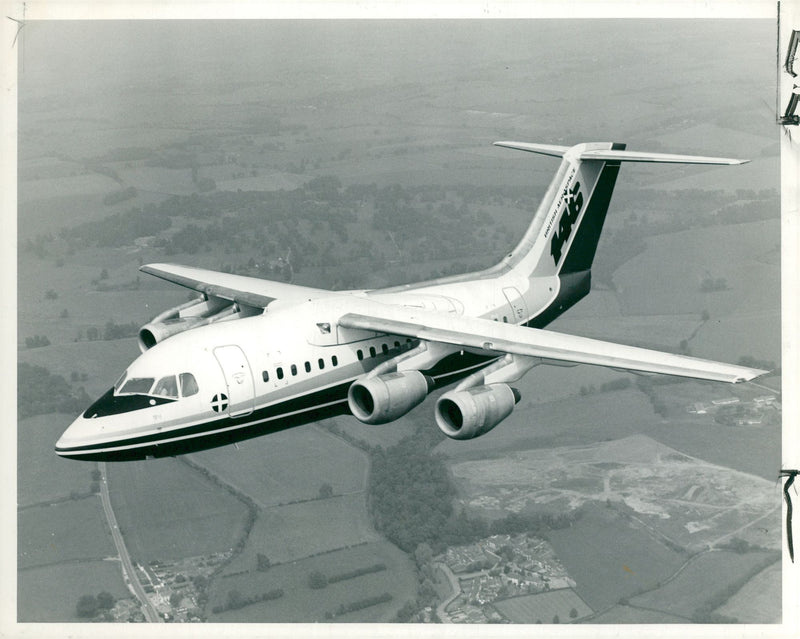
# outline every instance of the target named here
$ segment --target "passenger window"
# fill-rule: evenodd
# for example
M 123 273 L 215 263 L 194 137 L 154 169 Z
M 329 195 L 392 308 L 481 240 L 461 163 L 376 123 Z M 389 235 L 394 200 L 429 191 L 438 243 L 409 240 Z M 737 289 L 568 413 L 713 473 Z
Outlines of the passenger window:
M 306 361 L 304 366 L 307 373 L 310 373 L 311 369 L 311 365 L 310 362 Z
M 292 364 L 291 367 L 291 374 L 294 376 L 298 375 L 297 374 L 297 369 L 296 365 Z
M 283 379 L 284 375 L 284 373 L 282 367 L 278 367 L 276 371 L 277 377 L 279 380 Z
M 370 355 L 371 357 L 375 357 L 376 355 L 376 350 L 374 346 L 371 346 L 369 350 L 370 350 Z
M 332 364 L 334 367 L 338 365 L 338 357 L 335 355 L 334 354 L 331 358 Z
M 395 349 L 399 349 L 400 347 L 400 343 L 399 341 L 395 341 L 394 343 L 394 347 Z
M 383 343 L 385 344 L 382 344 L 382 350 L 383 354 L 387 354 L 389 349 L 388 348 L 387 344 Z
M 269 380 L 269 374 L 266 370 L 262 372 L 262 378 L 264 382 L 268 382 Z
M 195 377 L 190 373 L 183 373 L 179 375 L 181 389 L 181 393 L 183 397 L 191 396 L 197 394 L 199 390 Z
M 318 361 L 318 365 L 320 370 L 323 370 L 324 368 L 324 360 L 323 358 L 319 358 Z
M 177 383 L 174 375 L 172 375 L 161 378 L 155 386 L 152 392 L 153 395 L 174 398 L 178 398 Z
M 357 352 L 357 357 L 359 361 L 363 360 L 363 355 L 364 357 L 363 351 L 360 349 L 358 349 Z
M 132 378 L 125 382 L 119 392 L 122 394 L 147 394 L 150 390 L 154 382 L 154 378 Z
M 503 316 L 503 322 L 506 323 L 508 322 L 507 316 Z

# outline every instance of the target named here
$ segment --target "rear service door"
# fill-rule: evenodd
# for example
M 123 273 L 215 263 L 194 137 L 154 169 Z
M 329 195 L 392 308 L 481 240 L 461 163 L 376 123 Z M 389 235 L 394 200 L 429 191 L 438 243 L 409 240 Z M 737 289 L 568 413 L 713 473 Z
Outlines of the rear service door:
M 249 364 L 241 348 L 235 345 L 215 347 L 214 354 L 221 367 L 226 380 L 228 392 L 227 398 L 228 402 L 227 411 L 230 417 L 237 417 L 247 415 L 253 411 L 254 401 L 254 382 Z

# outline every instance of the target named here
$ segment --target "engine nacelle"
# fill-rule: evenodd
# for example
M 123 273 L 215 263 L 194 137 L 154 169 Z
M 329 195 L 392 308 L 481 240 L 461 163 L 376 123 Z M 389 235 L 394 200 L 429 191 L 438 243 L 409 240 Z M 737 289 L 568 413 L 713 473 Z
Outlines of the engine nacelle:
M 519 391 L 501 383 L 474 387 L 462 390 L 449 391 L 438 399 L 435 409 L 435 419 L 441 431 L 450 438 L 463 440 L 478 437 L 488 432 L 509 415 L 521 397 Z
M 238 313 L 235 305 L 225 300 L 199 300 L 195 299 L 170 309 L 161 313 L 150 322 L 139 329 L 138 336 L 138 343 L 141 353 L 167 338 L 195 327 L 223 319 L 231 319 Z
M 355 381 L 348 390 L 348 404 L 353 415 L 362 422 L 370 424 L 382 424 L 395 420 L 408 412 L 422 402 L 434 385 L 433 380 L 416 370 L 389 373 L 372 377 L 368 376 Z

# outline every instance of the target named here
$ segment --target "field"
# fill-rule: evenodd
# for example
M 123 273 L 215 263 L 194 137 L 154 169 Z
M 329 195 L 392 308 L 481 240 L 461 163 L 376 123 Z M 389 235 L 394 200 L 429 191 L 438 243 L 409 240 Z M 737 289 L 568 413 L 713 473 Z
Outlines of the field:
M 724 551 L 706 553 L 693 558 L 677 577 L 659 588 L 630 599 L 632 605 L 661 611 L 689 618 L 705 602 L 711 600 L 729 587 L 754 568 L 770 563 L 777 559 L 777 554 L 757 552 L 738 554 Z M 772 574 L 769 588 L 777 601 L 777 593 L 775 589 L 777 575 Z
M 229 550 L 240 536 L 247 512 L 246 507 L 239 500 L 186 465 L 172 457 L 155 460 L 109 464 L 107 470 L 110 495 L 120 529 L 132 558 L 143 563 L 158 559 L 179 558 Z
M 616 511 L 599 506 L 589 506 L 582 517 L 571 527 L 553 532 L 547 537 L 569 574 L 577 583 L 576 592 L 592 609 L 597 610 L 613 604 L 625 597 L 629 597 L 640 589 L 649 589 L 668 577 L 683 564 L 684 559 L 681 555 L 658 542 L 640 526 L 620 517 Z
M 69 497 L 73 491 L 85 493 L 89 491 L 92 479 L 91 472 L 96 466 L 92 464 L 76 464 L 58 457 L 53 450 L 56 441 L 74 418 L 74 416 L 51 414 L 28 418 L 20 421 L 18 425 L 18 507 L 24 507 L 36 504 L 51 502 Z
M 330 484 L 334 495 L 361 493 L 365 487 L 367 460 L 362 452 L 321 429 L 311 426 L 306 426 L 272 434 L 268 437 L 253 439 L 240 443 L 237 447 L 231 446 L 195 454 L 191 458 L 237 489 L 250 497 L 262 508 L 317 498 L 321 485 Z
M 749 623 L 775 623 L 780 621 L 781 617 L 781 584 L 780 580 L 781 568 L 781 562 L 776 562 L 762 571 L 746 584 L 724 604 L 714 612 L 737 619 L 745 620 Z
M 317 553 L 366 542 L 374 542 L 380 539 L 371 526 L 362 494 L 353 494 L 290 505 L 269 508 L 261 511 L 243 552 L 231 565 L 235 567 L 255 563 L 255 553 L 261 552 L 267 555 L 271 561 L 282 562 L 291 561 Z
M 578 622 L 583 617 L 589 615 L 593 612 L 578 595 L 571 589 L 562 589 L 539 594 L 512 598 L 494 602 L 494 607 L 513 623 L 525 623 L 529 624 L 542 623 L 553 623 L 556 615 L 561 623 Z M 574 617 L 570 614 L 573 610 L 577 613 Z
M 109 592 L 116 598 L 125 598 L 131 596 L 122 579 L 120 567 L 118 561 L 81 561 L 24 569 L 19 571 L 17 598 L 18 603 L 17 618 L 19 622 L 50 622 L 79 621 L 76 612 L 76 606 L 81 596 L 85 594 L 94 596 L 103 591 Z
M 274 566 L 265 572 L 256 572 L 254 560 L 246 573 L 216 580 L 210 598 L 209 608 L 226 603 L 229 591 L 238 590 L 246 597 L 278 588 L 284 589 L 284 596 L 277 600 L 251 605 L 237 611 L 226 612 L 210 616 L 210 622 L 238 621 L 255 622 L 325 622 L 325 612 L 335 612 L 341 604 L 347 604 L 386 592 L 392 595 L 391 601 L 338 617 L 336 621 L 359 622 L 392 620 L 398 609 L 416 597 L 416 580 L 413 562 L 403 553 L 387 542 L 379 541 Z M 329 577 L 380 563 L 387 565 L 385 570 L 330 584 L 322 589 L 310 589 L 307 575 L 317 570 Z M 230 565 L 224 574 L 228 574 L 236 566 Z
M 104 558 L 110 556 L 116 556 L 115 546 L 106 525 L 99 497 L 93 496 L 88 498 L 47 506 L 32 507 L 19 512 L 18 519 L 18 561 L 20 568 L 24 568 L 62 562 Z
M 684 618 L 657 611 L 642 609 L 629 606 L 616 605 L 600 614 L 590 618 L 583 622 L 589 624 L 684 624 L 688 621 Z

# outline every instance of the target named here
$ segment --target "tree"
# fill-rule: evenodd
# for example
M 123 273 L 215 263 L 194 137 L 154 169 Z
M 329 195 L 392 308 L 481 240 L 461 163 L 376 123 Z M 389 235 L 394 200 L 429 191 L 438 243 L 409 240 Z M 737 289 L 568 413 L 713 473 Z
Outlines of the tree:
M 577 609 L 573 607 L 570 611 L 569 616 L 573 619 L 577 618 L 578 614 L 578 613 Z
M 76 607 L 77 615 L 82 618 L 91 618 L 97 613 L 98 607 L 97 599 L 92 595 L 83 595 L 79 600 Z
M 240 608 L 244 606 L 244 599 L 240 591 L 234 589 L 234 590 L 229 591 L 226 609 L 236 609 Z
M 114 606 L 115 600 L 113 596 L 108 591 L 103 591 L 97 595 L 97 602 L 98 608 L 106 610 L 110 610 Z
M 257 570 L 263 572 L 268 570 L 271 565 L 270 561 L 267 556 L 262 553 L 257 553 Z
M 555 615 L 554 616 L 552 622 L 554 624 L 559 624 L 560 622 L 559 616 L 557 614 Z
M 308 583 L 310 588 L 315 589 L 321 589 L 326 587 L 328 583 L 328 580 L 326 575 L 320 571 L 312 571 L 308 577 Z
M 173 592 L 170 596 L 170 605 L 174 608 L 178 608 L 184 597 L 178 592 Z
M 325 499 L 330 498 L 333 494 L 333 490 L 332 486 L 328 483 L 324 483 L 320 486 L 318 495 L 320 499 Z

